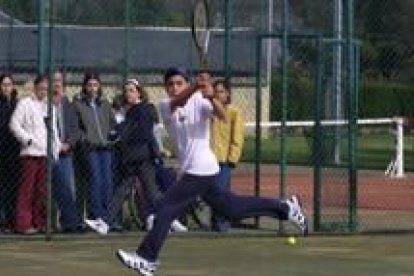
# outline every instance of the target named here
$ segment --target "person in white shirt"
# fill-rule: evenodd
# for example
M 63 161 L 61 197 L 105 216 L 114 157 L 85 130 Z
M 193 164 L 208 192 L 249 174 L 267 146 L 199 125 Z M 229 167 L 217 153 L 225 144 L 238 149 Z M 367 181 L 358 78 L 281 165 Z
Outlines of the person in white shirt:
M 209 119 L 213 116 L 224 119 L 224 109 L 221 103 L 214 96 L 214 91 L 210 84 L 202 86 L 191 86 L 185 70 L 181 68 L 170 68 L 165 72 L 164 83 L 168 97 L 159 103 L 159 109 L 168 133 L 171 138 L 177 154 L 180 167 L 177 182 L 170 187 L 162 199 L 156 212 L 156 218 L 154 226 L 144 239 L 137 251 L 131 253 L 120 249 L 116 252 L 117 256 L 124 265 L 138 271 L 143 275 L 153 275 L 157 267 L 157 261 L 160 250 L 169 231 L 171 222 L 177 217 L 183 214 L 190 204 L 195 202 L 199 196 L 211 206 L 227 217 L 238 219 L 259 216 L 268 216 L 284 220 L 291 220 L 304 235 L 307 231 L 307 221 L 298 200 L 297 196 L 293 196 L 286 200 L 248 196 L 235 195 L 231 191 L 219 189 L 215 184 L 217 175 L 219 171 L 219 166 L 215 156 L 210 148 L 209 133 Z
M 48 79 L 47 74 L 36 76 L 34 83 L 34 94 L 19 101 L 10 120 L 9 128 L 21 144 L 21 149 L 20 153 L 22 166 L 22 173 L 19 186 L 17 193 L 15 225 L 16 232 L 26 234 L 33 234 L 39 231 L 44 231 L 46 227 L 46 217 L 45 202 L 46 198 L 45 177 L 47 150 L 47 103 Z M 58 157 L 61 146 L 58 135 L 55 112 L 54 108 L 52 112 L 53 116 L 52 153 L 55 161 Z

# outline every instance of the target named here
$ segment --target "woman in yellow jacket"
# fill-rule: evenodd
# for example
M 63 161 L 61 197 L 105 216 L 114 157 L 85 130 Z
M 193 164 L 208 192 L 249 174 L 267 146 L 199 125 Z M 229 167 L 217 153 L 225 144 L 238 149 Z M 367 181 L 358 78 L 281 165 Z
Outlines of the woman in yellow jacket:
M 211 147 L 219 162 L 220 170 L 216 184 L 223 189 L 229 189 L 230 185 L 231 171 L 239 161 L 241 155 L 244 138 L 244 121 L 240 111 L 235 107 L 230 104 L 230 90 L 226 81 L 222 80 L 217 80 L 213 86 L 217 98 L 222 102 L 225 109 L 225 121 L 214 117 L 211 120 Z M 227 218 L 217 213 L 213 209 L 211 219 L 211 226 L 213 231 L 224 232 L 228 231 L 230 227 L 230 223 Z

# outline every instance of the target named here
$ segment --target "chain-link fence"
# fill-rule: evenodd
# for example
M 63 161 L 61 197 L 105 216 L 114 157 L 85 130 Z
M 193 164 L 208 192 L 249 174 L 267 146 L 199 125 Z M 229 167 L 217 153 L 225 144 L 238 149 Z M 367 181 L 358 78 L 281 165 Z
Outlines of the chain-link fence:
M 240 193 L 273 196 L 295 192 L 301 194 L 314 224 L 314 230 L 330 231 L 367 230 L 414 230 L 410 220 L 414 211 L 412 190 L 414 162 L 413 118 L 414 114 L 412 25 L 414 7 L 411 1 L 346 1 L 221 0 L 209 1 L 211 36 L 207 55 L 212 76 L 229 78 L 232 85 L 232 101 L 242 112 L 246 122 L 246 136 L 241 163 L 233 172 L 232 189 Z M 1 78 L 1 131 L 0 198 L 2 231 L 26 233 L 46 230 L 46 221 L 52 222 L 50 230 L 73 232 L 83 231 L 83 219 L 103 217 L 111 222 L 112 230 L 143 228 L 147 221 L 151 203 L 162 193 L 156 183 L 173 181 L 174 171 L 164 174 L 169 180 L 156 178 L 158 168 L 143 157 L 151 155 L 141 150 L 133 135 L 141 135 L 145 125 L 138 126 L 131 135 L 133 146 L 118 143 L 113 131 L 123 115 L 121 96 L 125 79 L 136 78 L 145 89 L 151 102 L 156 102 L 163 94 L 163 73 L 169 66 L 184 66 L 194 76 L 200 65 L 190 30 L 192 5 L 186 0 L 167 1 L 163 0 L 45 1 L 22 1 L 2 0 L 0 4 L 0 72 L 8 73 Z M 55 154 L 58 159 L 47 171 L 47 140 L 53 142 L 53 135 L 47 139 L 47 115 L 52 105 L 36 109 L 27 98 L 42 92 L 42 78 L 33 83 L 35 73 L 52 67 L 52 90 L 62 90 L 67 97 L 58 108 L 51 125 L 65 150 Z M 190 209 L 190 226 L 205 227 L 209 222 L 203 204 L 198 203 Z M 85 93 L 96 86 L 96 80 L 101 85 L 102 97 L 98 111 L 89 105 Z M 164 144 L 160 148 L 165 156 L 170 156 L 171 147 L 162 127 L 158 125 L 156 130 Z M 390 178 L 383 173 L 392 163 L 399 172 L 404 165 L 404 178 Z M 394 116 L 403 117 L 403 149 L 399 152 L 398 129 L 401 124 Z M 355 120 L 386 118 L 377 125 Z M 174 166 L 174 159 L 166 158 L 167 167 Z M 60 101 L 57 91 L 49 102 Z M 262 123 L 262 131 L 255 127 L 256 119 Z M 128 166 L 129 159 L 141 166 Z M 100 76 L 84 73 L 97 71 Z M 53 149 L 51 145 L 49 155 L 52 161 Z M 202 208 L 202 221 L 197 221 Z

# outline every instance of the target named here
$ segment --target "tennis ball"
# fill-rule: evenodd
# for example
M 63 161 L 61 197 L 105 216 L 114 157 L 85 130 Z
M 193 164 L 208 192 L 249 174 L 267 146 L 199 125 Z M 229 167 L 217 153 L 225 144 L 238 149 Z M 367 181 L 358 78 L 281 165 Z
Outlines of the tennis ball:
M 292 236 L 291 236 L 286 239 L 286 243 L 290 245 L 295 245 L 297 242 L 296 238 Z

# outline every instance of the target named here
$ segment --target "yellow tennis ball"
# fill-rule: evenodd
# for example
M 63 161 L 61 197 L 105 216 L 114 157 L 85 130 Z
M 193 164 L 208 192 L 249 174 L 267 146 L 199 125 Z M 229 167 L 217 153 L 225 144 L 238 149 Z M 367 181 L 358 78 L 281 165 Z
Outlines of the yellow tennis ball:
M 291 245 L 295 245 L 297 242 L 296 238 L 292 236 L 290 237 L 288 237 L 286 241 L 287 243 L 287 244 Z

